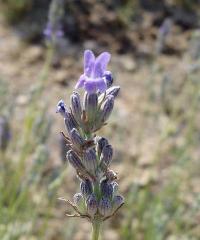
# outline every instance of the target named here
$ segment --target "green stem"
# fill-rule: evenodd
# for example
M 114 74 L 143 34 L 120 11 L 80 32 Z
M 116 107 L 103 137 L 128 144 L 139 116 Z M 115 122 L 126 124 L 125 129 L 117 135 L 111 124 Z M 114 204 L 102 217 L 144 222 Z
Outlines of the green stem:
M 90 240 L 98 240 L 99 238 L 99 234 L 101 225 L 100 221 L 97 221 L 97 220 L 93 222 L 92 225 L 93 228 L 92 233 L 92 239 Z

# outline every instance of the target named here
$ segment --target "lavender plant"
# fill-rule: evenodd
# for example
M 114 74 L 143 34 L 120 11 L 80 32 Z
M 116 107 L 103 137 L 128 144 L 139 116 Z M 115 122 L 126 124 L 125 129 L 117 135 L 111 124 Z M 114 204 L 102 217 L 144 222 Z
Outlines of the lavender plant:
M 43 32 L 45 36 L 46 42 L 47 48 L 48 46 L 47 56 L 49 63 L 53 65 L 54 66 L 59 66 L 61 57 L 63 53 L 63 45 L 65 41 L 64 38 L 63 23 L 62 25 L 64 13 L 64 0 L 52 0 L 49 9 L 48 17 L 48 21 L 46 27 Z
M 44 34 L 51 43 L 53 45 L 57 45 L 59 38 L 63 37 L 64 33 L 61 24 L 64 13 L 63 9 L 64 3 L 64 1 L 62 0 L 52 0 L 49 10 L 48 21 L 47 25 L 44 31 Z
M 118 194 L 117 174 L 110 169 L 113 153 L 113 149 L 107 139 L 96 135 L 96 132 L 105 125 L 113 109 L 114 101 L 120 90 L 120 86 L 112 86 L 113 80 L 112 73 L 106 70 L 107 65 L 110 60 L 110 54 L 106 52 L 102 53 L 96 59 L 92 51 L 86 50 L 84 53 L 84 72 L 79 79 L 74 89 L 82 88 L 85 90 L 82 102 L 81 97 L 78 91 L 74 91 L 71 96 L 71 104 L 68 109 L 62 99 L 57 106 L 57 110 L 63 117 L 67 132 L 67 137 L 62 131 L 62 135 L 68 147 L 67 155 L 67 159 L 75 170 L 80 181 L 80 193 L 76 193 L 73 198 L 73 202 L 62 198 L 61 199 L 68 203 L 74 210 L 75 214 L 68 214 L 69 217 L 79 217 L 87 219 L 91 222 L 93 227 L 92 240 L 97 240 L 99 236 L 100 227 L 103 222 L 113 216 L 116 212 L 124 203 L 124 198 Z

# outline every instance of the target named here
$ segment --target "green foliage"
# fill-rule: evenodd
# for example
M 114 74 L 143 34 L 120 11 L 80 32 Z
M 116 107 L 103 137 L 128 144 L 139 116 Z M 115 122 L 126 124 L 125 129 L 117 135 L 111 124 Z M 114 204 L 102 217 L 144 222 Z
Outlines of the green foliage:
M 19 237 L 29 235 L 34 229 L 39 212 L 38 209 L 38 203 L 36 200 L 35 190 L 40 187 L 41 183 L 42 172 L 44 171 L 45 164 L 48 160 L 47 150 L 45 146 L 45 141 L 39 144 L 40 135 L 34 136 L 34 142 L 32 137 L 34 133 L 33 130 L 33 126 L 37 120 L 38 117 L 42 115 L 40 111 L 38 113 L 34 113 L 32 116 L 28 114 L 25 119 L 24 127 L 19 133 L 12 133 L 13 137 L 10 143 L 10 145 L 6 152 L 0 152 L 1 159 L 0 170 L 0 191 L 3 193 L 0 197 L 0 210 L 1 214 L 0 223 L 0 239 L 19 239 Z M 27 169 L 27 161 L 30 161 L 33 154 L 33 161 L 30 169 Z M 48 122 L 46 114 L 43 118 L 44 123 Z M 40 195 L 47 195 L 44 190 Z M 17 141 L 17 139 L 21 139 L 21 141 Z
M 12 23 L 16 21 L 19 21 L 20 17 L 21 19 L 23 15 L 31 9 L 33 2 L 33 0 L 3 0 L 1 4 L 2 6 L 3 12 L 6 17 L 8 21 Z
M 180 6 L 187 10 L 196 10 L 194 9 L 198 6 L 199 2 L 198 0 L 174 0 L 174 3 L 178 6 Z
M 64 175 L 60 169 L 54 178 L 48 175 L 44 175 L 49 159 L 49 151 L 47 141 L 49 138 L 51 127 L 51 121 L 47 112 L 47 104 L 42 105 L 39 100 L 41 95 L 43 92 L 48 72 L 52 54 L 50 54 L 44 67 L 41 77 L 38 81 L 32 93 L 26 109 L 25 115 L 21 127 L 16 129 L 12 127 L 12 136 L 8 148 L 4 151 L 0 151 L 0 210 L 0 239 L 5 240 L 16 240 L 22 237 L 28 237 L 35 236 L 39 239 L 43 238 L 47 225 L 47 221 L 52 210 L 52 206 L 55 202 L 56 194 L 57 190 L 61 183 Z M 8 101 L 9 91 L 7 86 L 6 95 L 4 90 L 6 86 L 3 81 L 1 81 L 0 102 L 4 103 L 1 107 L 1 113 L 7 113 L 10 125 L 12 125 L 16 122 L 11 120 L 15 119 L 15 111 L 12 112 L 12 119 L 8 112 L 9 103 Z M 37 224 L 40 217 L 41 223 Z
M 126 0 L 128 1 L 124 1 L 124 3 L 118 8 L 117 13 L 120 20 L 127 26 L 131 26 L 131 23 L 134 18 L 139 14 L 139 1 L 137 0 Z

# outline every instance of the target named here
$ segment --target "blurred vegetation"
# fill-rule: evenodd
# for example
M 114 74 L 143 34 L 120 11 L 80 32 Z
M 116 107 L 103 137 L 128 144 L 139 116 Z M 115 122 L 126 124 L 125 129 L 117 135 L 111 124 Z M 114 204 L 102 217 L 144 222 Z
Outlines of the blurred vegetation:
M 2 125 L 0 127 L 0 138 L 4 143 L 7 141 L 6 147 L 0 149 L 0 190 L 2 194 L 0 196 L 0 210 L 1 214 L 0 221 L 0 239 L 5 240 L 16 240 L 24 236 L 26 240 L 31 236 L 35 235 L 40 239 L 45 236 L 49 217 L 52 213 L 52 206 L 56 203 L 57 197 L 56 192 L 62 181 L 63 173 L 62 169 L 53 169 L 48 173 L 47 165 L 48 165 L 50 151 L 47 142 L 51 132 L 51 119 L 47 111 L 47 103 L 41 103 L 40 99 L 43 93 L 51 62 L 52 50 L 49 49 L 48 57 L 40 78 L 37 83 L 33 85 L 28 97 L 28 106 L 25 111 L 21 126 L 16 128 L 15 122 L 16 114 L 15 107 L 10 99 L 9 89 L 5 81 L 0 80 L 0 102 L 4 104 L 1 105 L 1 117 L 6 116 L 6 120 L 10 126 L 9 129 Z M 8 132 L 8 129 L 11 133 L 10 139 L 3 138 L 2 130 Z
M 151 61 L 140 62 L 136 56 L 134 69 L 130 70 L 124 62 L 123 55 L 117 55 L 116 70 L 122 72 L 122 79 L 117 80 L 119 84 L 123 86 L 123 92 L 118 109 L 114 112 L 112 121 L 105 133 L 111 135 L 117 158 L 121 162 L 115 162 L 115 167 L 125 166 L 124 171 L 130 168 L 132 172 L 125 173 L 120 181 L 125 185 L 122 190 L 126 199 L 126 204 L 110 222 L 108 228 L 105 223 L 105 230 L 112 229 L 117 235 L 116 239 L 131 240 L 200 240 L 199 218 L 200 219 L 199 163 L 200 125 L 199 127 L 200 111 L 200 36 L 199 31 L 193 31 L 191 35 L 191 42 L 188 48 L 181 52 L 165 55 L 161 50 L 156 56 L 152 54 Z M 53 103 L 49 101 L 44 93 L 45 89 L 49 90 L 49 85 L 55 87 L 55 82 L 47 82 L 48 77 L 57 67 L 52 68 L 52 62 L 53 52 L 47 48 L 47 58 L 40 76 L 36 82 L 32 83 L 32 79 L 27 80 L 30 84 L 30 89 L 26 89 L 26 103 L 19 108 L 16 99 L 18 94 L 12 95 L 10 88 L 11 83 L 0 75 L 0 123 L 7 123 L 0 126 L 0 143 L 5 143 L 0 149 L 0 240 L 18 240 L 35 239 L 55 240 L 72 239 L 79 230 L 82 225 L 76 224 L 76 220 L 69 220 L 65 221 L 64 214 L 65 209 L 61 209 L 57 202 L 60 192 L 66 192 L 71 184 L 65 182 L 67 168 L 61 162 L 59 167 L 52 166 L 50 161 L 54 148 L 50 148 L 50 141 L 56 137 L 51 134 L 54 122 L 49 113 Z M 132 23 L 141 17 L 148 4 L 155 6 L 158 1 L 138 1 L 134 0 L 97 2 L 102 6 L 106 13 L 104 19 L 101 18 L 102 8 L 93 11 L 98 14 L 96 22 L 89 17 L 93 10 L 93 0 L 85 1 L 66 1 L 66 8 L 67 12 L 63 22 L 65 34 L 75 41 L 79 42 L 88 38 L 97 41 L 103 36 L 113 35 L 116 41 L 124 41 L 121 52 L 131 52 L 125 37 L 131 33 L 126 30 L 134 27 L 139 31 Z M 13 24 L 22 22 L 33 23 L 39 29 L 40 37 L 47 20 L 49 1 L 13 0 L 3 0 L 0 4 L 9 23 Z M 140 156 L 132 156 L 126 146 L 131 140 L 132 135 L 144 145 L 152 141 L 152 135 L 156 132 L 156 144 L 152 162 L 147 162 L 141 167 L 139 163 Z M 175 0 L 170 2 L 171 6 L 181 7 L 188 11 L 198 11 L 199 1 L 191 0 Z M 138 113 L 134 111 L 134 117 L 143 116 L 136 125 L 130 122 L 132 111 L 138 108 Z M 59 93 L 66 95 L 66 89 L 56 83 L 59 87 Z M 175 67 L 167 71 L 164 66 L 164 62 Z M 135 103 L 132 95 L 141 95 L 139 101 Z M 131 128 L 139 128 L 140 136 L 132 132 Z M 125 69 L 118 67 L 117 60 L 125 65 Z M 139 179 L 135 179 L 135 172 L 140 169 Z M 162 16 L 156 24 L 160 27 L 162 20 L 166 18 Z M 182 32 L 179 37 L 183 39 L 189 37 Z M 4 126 L 6 131 L 10 136 L 1 134 Z M 71 64 L 67 69 L 71 80 Z M 123 151 L 117 150 L 116 145 L 122 146 Z M 113 41 L 111 41 L 111 50 L 115 51 Z M 150 157 L 148 151 L 144 153 L 149 161 Z M 139 81 L 134 79 L 138 77 L 137 72 L 141 73 Z M 141 39 L 145 38 L 145 33 L 140 33 Z M 123 120 L 123 115 L 127 111 L 128 115 Z M 127 82 L 126 77 L 131 78 L 131 83 Z M 140 109 L 141 102 L 147 104 Z M 147 125 L 148 121 L 152 122 L 151 128 Z M 32 68 L 32 64 L 22 66 Z M 168 1 L 159 1 L 166 5 Z M 142 126 L 142 120 L 147 122 Z M 175 74 L 170 72 L 174 68 Z M 137 91 L 140 83 L 142 87 Z M 148 128 L 148 135 L 144 134 Z M 177 42 L 172 38 L 171 42 Z M 182 63 L 182 68 L 178 67 Z M 65 86 L 71 84 L 67 82 Z M 103 239 L 107 239 L 106 234 Z
M 8 21 L 9 22 L 14 23 L 12 22 L 19 21 L 21 19 L 26 12 L 30 11 L 30 10 L 32 7 L 33 1 L 31 0 L 3 0 L 2 2 L 2 6 L 4 14 Z
M 139 27 L 142 20 L 144 11 L 149 11 L 160 12 L 160 14 L 154 22 L 162 22 L 165 17 L 170 17 L 184 26 L 189 27 L 197 26 L 199 23 L 195 22 L 196 18 L 195 17 L 197 13 L 199 13 L 199 0 L 176 0 L 170 1 L 166 0 L 160 1 L 150 0 L 152 1 L 144 0 L 127 0 L 123 1 L 119 0 L 118 1 L 110 0 L 103 2 L 104 1 L 84 0 L 72 1 L 65 0 L 65 15 L 63 18 L 63 27 L 66 37 L 71 41 L 76 42 L 80 42 L 86 39 L 94 39 L 98 38 L 101 42 L 97 28 L 105 34 L 109 34 L 111 38 L 117 39 L 122 42 L 128 43 L 128 39 L 129 37 L 126 31 L 132 29 L 132 24 L 137 23 Z M 43 30 L 48 17 L 48 11 L 51 0 L 3 0 L 0 4 L 1 11 L 7 21 L 18 29 L 24 39 L 28 41 L 41 41 Z M 104 18 L 101 15 L 101 11 L 105 12 Z M 104 40 L 101 44 L 110 44 Z M 178 15 L 173 10 L 179 11 Z
M 186 9 L 192 11 L 190 10 L 195 10 L 195 9 L 198 5 L 200 3 L 199 0 L 174 0 L 174 3 Z

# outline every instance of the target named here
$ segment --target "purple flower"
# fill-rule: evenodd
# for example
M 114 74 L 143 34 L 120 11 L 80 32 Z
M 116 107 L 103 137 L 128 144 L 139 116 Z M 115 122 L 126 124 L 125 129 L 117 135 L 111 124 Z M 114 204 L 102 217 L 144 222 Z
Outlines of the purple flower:
M 110 60 L 111 55 L 107 52 L 104 52 L 101 54 L 95 59 L 95 57 L 92 51 L 90 50 L 85 50 L 84 55 L 84 74 L 82 74 L 78 81 L 78 82 L 75 87 L 76 89 L 78 88 L 82 88 L 82 87 L 89 93 L 93 93 L 98 91 L 99 90 L 101 92 L 105 92 L 107 88 L 107 84 L 105 76 L 106 70 L 107 65 Z
M 62 30 L 61 26 L 57 26 L 53 28 L 52 24 L 49 22 L 48 23 L 46 27 L 43 32 L 44 34 L 47 38 L 47 39 L 52 40 L 52 39 L 55 35 L 56 38 L 62 38 L 64 34 L 63 30 Z

